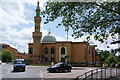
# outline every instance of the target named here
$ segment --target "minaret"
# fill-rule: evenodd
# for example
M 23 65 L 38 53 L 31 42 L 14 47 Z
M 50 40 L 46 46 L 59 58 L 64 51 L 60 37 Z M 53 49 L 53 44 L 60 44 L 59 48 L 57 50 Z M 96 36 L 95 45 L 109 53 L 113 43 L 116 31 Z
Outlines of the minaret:
M 39 57 L 38 58 L 40 57 L 41 43 L 42 33 L 40 30 L 40 26 L 41 20 L 40 13 L 39 0 L 37 3 L 36 16 L 34 18 L 35 28 L 33 34 L 33 57 L 37 57 L 35 58 Z

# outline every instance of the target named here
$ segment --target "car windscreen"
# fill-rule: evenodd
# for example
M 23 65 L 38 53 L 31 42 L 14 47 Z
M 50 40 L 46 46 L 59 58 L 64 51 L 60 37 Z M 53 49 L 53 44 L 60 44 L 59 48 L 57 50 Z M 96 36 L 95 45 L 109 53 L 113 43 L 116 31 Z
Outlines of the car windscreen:
M 58 63 L 53 66 L 60 66 L 62 64 Z
M 26 62 L 22 61 L 15 61 L 14 64 L 24 64 Z

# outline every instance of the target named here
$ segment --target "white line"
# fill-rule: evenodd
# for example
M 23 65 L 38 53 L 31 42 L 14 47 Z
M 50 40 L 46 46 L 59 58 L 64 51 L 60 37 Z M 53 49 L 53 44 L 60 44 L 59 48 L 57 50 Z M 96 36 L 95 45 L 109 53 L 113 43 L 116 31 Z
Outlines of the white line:
M 1 76 L 2 77 L 10 73 L 10 69 L 7 69 L 7 73 Z
M 43 75 L 41 71 L 40 70 L 40 75 L 42 79 L 43 77 Z
M 7 74 L 10 72 L 10 69 L 8 69 Z

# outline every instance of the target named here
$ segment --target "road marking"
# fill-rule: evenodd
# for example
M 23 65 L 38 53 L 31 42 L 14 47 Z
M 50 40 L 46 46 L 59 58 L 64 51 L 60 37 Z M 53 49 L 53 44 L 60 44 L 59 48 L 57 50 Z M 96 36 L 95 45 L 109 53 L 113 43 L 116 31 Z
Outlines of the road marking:
M 2 77 L 10 73 L 10 69 L 7 69 L 7 73 L 3 75 L 0 76 Z
M 41 78 L 43 78 L 43 75 L 41 70 L 40 73 Z
M 2 79 L 3 75 L 0 75 L 0 79 Z

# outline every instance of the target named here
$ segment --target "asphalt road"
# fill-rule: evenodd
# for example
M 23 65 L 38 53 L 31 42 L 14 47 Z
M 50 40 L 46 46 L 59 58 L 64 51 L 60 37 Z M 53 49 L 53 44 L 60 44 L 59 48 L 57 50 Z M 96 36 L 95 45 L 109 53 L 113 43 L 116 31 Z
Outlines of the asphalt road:
M 68 80 L 76 78 L 77 76 L 82 74 L 93 69 L 96 69 L 94 68 L 86 68 L 78 67 L 80 68 L 73 67 L 72 71 L 71 72 L 59 73 L 50 73 L 47 71 L 47 67 L 49 66 L 29 66 L 29 65 L 25 68 L 27 68 L 25 72 L 12 72 L 13 68 L 13 65 L 11 64 L 3 64 L 2 67 L 2 75 L 1 73 L 0 77 L 2 77 L 2 80 L 43 80 L 41 79 L 45 80 L 43 79 L 51 80 L 56 79 L 54 80 L 64 78 L 63 80 L 69 79 Z M 1 64 L 0 66 L 1 68 Z

